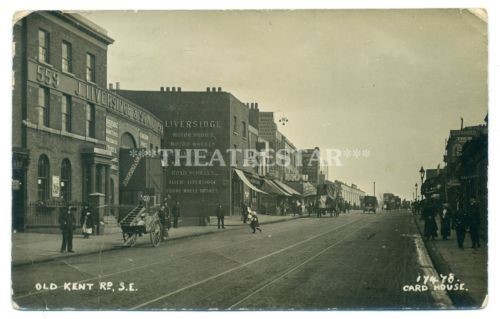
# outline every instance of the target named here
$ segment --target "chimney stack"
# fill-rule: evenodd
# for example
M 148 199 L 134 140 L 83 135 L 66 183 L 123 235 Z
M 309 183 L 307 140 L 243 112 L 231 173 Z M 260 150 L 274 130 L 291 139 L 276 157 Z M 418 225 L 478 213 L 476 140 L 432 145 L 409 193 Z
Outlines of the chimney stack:
M 463 128 L 463 117 L 461 117 L 461 131 Z
M 177 92 L 181 92 L 181 87 L 177 87 Z
M 116 90 L 120 90 L 120 82 L 116 82 Z
M 160 92 L 164 92 L 164 88 L 162 85 L 160 88 Z
M 173 86 L 171 89 L 172 92 L 175 92 L 176 90 L 175 86 L 174 88 Z
M 113 83 L 109 83 L 109 90 L 113 90 Z
M 166 92 L 170 92 L 170 87 L 166 87 Z
M 256 101 L 255 105 L 255 109 L 259 110 L 258 109 L 258 103 Z
M 254 107 L 254 103 L 252 101 L 251 106 L 252 110 Z
M 216 92 L 216 87 L 212 87 L 212 92 Z
M 218 87 L 217 90 L 219 92 L 221 92 L 222 91 L 221 87 Z
M 206 90 L 206 92 L 210 92 L 210 87 L 207 87 Z

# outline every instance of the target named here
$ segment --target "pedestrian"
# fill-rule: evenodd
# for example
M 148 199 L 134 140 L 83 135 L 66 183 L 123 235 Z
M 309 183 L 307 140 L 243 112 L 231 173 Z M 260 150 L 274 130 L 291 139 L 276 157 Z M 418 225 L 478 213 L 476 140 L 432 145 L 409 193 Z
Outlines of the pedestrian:
M 241 214 L 242 212 L 242 217 L 243 223 L 247 223 L 248 217 L 248 208 L 244 202 L 242 205 L 242 209 Z
M 435 219 L 435 209 L 434 204 L 430 201 L 432 200 L 428 200 L 423 209 L 424 223 L 424 236 L 427 241 L 431 238 L 434 240 L 437 236 L 437 225 Z
M 443 203 L 443 208 L 440 215 L 441 227 L 440 231 L 443 240 L 447 240 L 450 235 L 450 228 L 451 214 L 448 203 Z
M 217 221 L 218 229 L 220 229 L 222 225 L 222 229 L 224 229 L 224 213 L 222 207 L 222 206 L 219 202 L 216 209 L 216 215 L 218 222 Z
M 85 239 L 88 239 L 91 234 L 93 233 L 94 223 L 94 219 L 92 213 L 89 206 L 86 203 L 82 208 L 80 220 L 80 224 L 82 228 L 82 233 Z
M 256 212 L 251 210 L 249 214 L 250 221 L 250 226 L 252 229 L 253 230 L 252 233 L 255 233 L 257 228 L 260 231 L 258 232 L 262 232 L 262 230 L 260 227 L 260 226 Z
M 479 234 L 480 216 L 479 208 L 477 203 L 475 197 L 471 197 L 470 201 L 469 210 L 469 227 L 472 245 L 472 248 L 479 248 L 480 246 Z
M 180 216 L 180 205 L 179 201 L 176 201 L 176 202 L 172 209 L 173 225 L 174 228 L 178 228 L 178 220 Z
M 317 218 L 321 218 L 321 214 L 322 214 L 320 207 L 319 200 L 320 202 L 320 199 L 317 199 L 316 203 L 315 201 L 315 209 L 317 217 Z
M 71 253 L 74 253 L 73 248 L 73 232 L 76 226 L 76 221 L 75 217 L 73 213 L 74 208 L 69 205 L 62 208 L 60 212 L 59 219 L 58 218 L 60 228 L 62 233 L 62 243 L 60 252 L 62 253 L 66 251 L 66 250 Z
M 453 217 L 453 222 L 452 227 L 454 227 L 456 232 L 457 242 L 459 248 L 463 250 L 464 249 L 463 245 L 465 238 L 466 233 L 466 229 L 468 225 L 468 220 L 467 215 L 463 206 L 463 204 L 460 204 L 460 205 Z
M 161 225 L 162 237 L 163 240 L 166 240 L 168 236 L 168 231 L 170 228 L 170 221 L 171 223 L 170 214 L 170 209 L 169 209 L 167 200 L 165 199 L 161 207 L 160 206 L 159 216 L 159 220 Z

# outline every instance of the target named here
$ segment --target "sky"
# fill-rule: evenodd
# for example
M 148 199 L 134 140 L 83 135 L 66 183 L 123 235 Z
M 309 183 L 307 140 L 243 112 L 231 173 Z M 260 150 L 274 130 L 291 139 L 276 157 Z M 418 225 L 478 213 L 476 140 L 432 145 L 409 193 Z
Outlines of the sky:
M 487 110 L 487 24 L 466 10 L 359 10 L 229 11 L 115 11 L 85 12 L 84 16 L 106 29 L 115 42 L 108 50 L 108 82 L 119 82 L 122 89 L 159 90 L 160 86 L 182 87 L 182 91 L 204 91 L 206 87 L 221 87 L 243 102 L 258 102 L 261 111 L 276 111 L 276 118 L 287 117 L 288 123 L 278 127 L 298 148 L 311 148 L 347 150 L 369 150 L 369 156 L 341 157 L 341 165 L 329 166 L 329 179 L 353 183 L 370 194 L 376 181 L 376 194 L 391 192 L 408 199 L 412 198 L 416 182 L 420 183 L 419 168 L 443 167 L 444 146 L 450 129 L 459 129 L 461 116 L 465 126 L 483 124 Z

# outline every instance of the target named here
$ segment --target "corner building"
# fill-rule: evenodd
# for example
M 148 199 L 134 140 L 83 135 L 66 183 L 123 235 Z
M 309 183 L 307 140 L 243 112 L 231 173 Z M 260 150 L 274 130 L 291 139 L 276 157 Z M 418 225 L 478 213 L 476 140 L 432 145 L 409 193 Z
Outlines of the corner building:
M 133 184 L 123 185 L 120 171 L 125 169 L 122 164 L 128 154 L 122 150 L 145 148 L 153 150 L 160 147 L 163 127 L 159 119 L 141 107 L 106 89 L 107 77 L 107 47 L 115 41 L 108 36 L 106 31 L 79 15 L 48 11 L 38 11 L 30 14 L 16 22 L 13 28 L 14 50 L 13 63 L 14 79 L 13 102 L 13 179 L 12 183 L 13 201 L 13 229 L 18 231 L 48 229 L 57 230 L 57 216 L 60 207 L 68 203 L 78 207 L 84 202 L 99 198 L 97 202 L 109 208 L 120 203 L 122 195 L 136 196 L 129 191 Z M 153 189 L 152 193 L 159 194 L 161 169 L 158 165 L 157 170 L 149 175 L 146 182 Z M 112 214 L 110 210 L 101 210 L 98 215 L 102 221 L 103 213 Z

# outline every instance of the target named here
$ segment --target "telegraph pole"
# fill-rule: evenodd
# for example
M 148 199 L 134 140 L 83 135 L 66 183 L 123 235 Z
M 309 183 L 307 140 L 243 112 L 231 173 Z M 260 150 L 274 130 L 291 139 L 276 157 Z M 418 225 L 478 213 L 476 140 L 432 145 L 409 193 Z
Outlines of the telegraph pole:
M 373 196 L 376 197 L 376 183 L 374 180 L 373 185 Z

